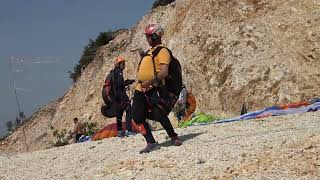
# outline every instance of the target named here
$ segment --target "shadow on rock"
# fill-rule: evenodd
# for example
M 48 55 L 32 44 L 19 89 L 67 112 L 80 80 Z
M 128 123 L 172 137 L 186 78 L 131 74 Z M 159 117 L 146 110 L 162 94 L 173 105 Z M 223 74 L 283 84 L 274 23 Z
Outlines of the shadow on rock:
M 184 142 L 194 138 L 202 134 L 206 133 L 207 132 L 202 132 L 200 133 L 192 133 L 180 136 L 178 137 L 182 140 L 183 144 Z M 166 147 L 172 146 L 172 143 L 170 137 L 169 140 L 164 142 L 160 143 L 161 146 Z

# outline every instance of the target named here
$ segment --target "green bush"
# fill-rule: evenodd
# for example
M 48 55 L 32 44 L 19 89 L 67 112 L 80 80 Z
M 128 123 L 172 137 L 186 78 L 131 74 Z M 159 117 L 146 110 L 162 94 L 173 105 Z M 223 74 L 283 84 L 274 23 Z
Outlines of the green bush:
M 155 0 L 155 2 L 153 4 L 152 9 L 153 9 L 160 6 L 165 6 L 169 4 L 170 4 L 176 0 Z
M 56 147 L 67 145 L 69 144 L 69 140 L 72 139 L 71 132 L 69 131 L 68 133 L 66 129 L 64 129 L 60 131 L 59 130 L 55 130 L 53 131 L 53 135 L 56 139 L 56 141 L 52 144 L 55 148 Z
M 8 133 L 4 135 L 4 136 L 0 138 L 0 142 L 4 140 L 10 135 L 9 132 Z
M 98 49 L 102 46 L 106 45 L 107 44 L 112 40 L 113 40 L 116 34 L 119 30 L 116 31 L 100 32 L 100 34 L 98 36 L 95 40 L 89 39 L 89 41 L 88 45 L 84 47 L 83 53 L 80 59 L 78 65 L 77 63 L 73 70 L 74 71 L 69 71 L 69 77 L 75 82 L 81 75 L 81 70 L 87 66 L 94 58 Z
M 97 125 L 97 123 L 95 122 L 84 122 L 84 124 L 86 127 L 86 136 L 91 136 L 98 130 Z
M 13 122 L 12 121 L 8 121 L 6 124 L 7 128 L 7 131 L 10 132 L 14 130 Z

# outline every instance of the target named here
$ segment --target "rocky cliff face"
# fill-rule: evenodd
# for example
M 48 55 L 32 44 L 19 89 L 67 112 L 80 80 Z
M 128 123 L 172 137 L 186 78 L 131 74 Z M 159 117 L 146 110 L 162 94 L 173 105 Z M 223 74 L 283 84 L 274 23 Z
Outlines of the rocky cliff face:
M 181 62 L 183 69 L 184 80 L 187 86 L 196 96 L 198 103 L 197 110 L 225 116 L 232 116 L 239 113 L 241 105 L 245 102 L 251 110 L 276 104 L 305 100 L 320 95 L 320 2 L 316 0 L 290 0 L 177 0 L 176 2 L 165 7 L 158 8 L 147 14 L 135 27 L 120 34 L 111 43 L 100 49 L 94 61 L 85 68 L 80 79 L 76 82 L 62 98 L 43 108 L 33 115 L 28 123 L 3 141 L 1 146 L 2 152 L 30 151 L 47 148 L 53 139 L 50 127 L 60 129 L 72 127 L 72 118 L 77 117 L 83 120 L 98 122 L 102 126 L 111 121 L 100 114 L 100 108 L 103 103 L 101 97 L 101 88 L 106 74 L 112 67 L 113 59 L 118 55 L 123 55 L 127 60 L 126 76 L 134 79 L 139 59 L 138 54 L 130 53 L 130 49 L 140 47 L 147 50 L 148 46 L 145 38 L 142 33 L 145 26 L 150 23 L 159 23 L 165 28 L 165 34 L 163 42 Z

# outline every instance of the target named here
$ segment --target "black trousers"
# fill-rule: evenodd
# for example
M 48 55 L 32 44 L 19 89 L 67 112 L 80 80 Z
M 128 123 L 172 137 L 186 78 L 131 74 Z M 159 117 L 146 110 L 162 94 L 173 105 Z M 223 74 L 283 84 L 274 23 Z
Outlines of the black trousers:
M 122 122 L 123 113 L 126 112 L 126 130 L 131 131 L 132 131 L 132 120 L 131 113 L 132 115 L 131 110 L 131 105 L 129 102 L 126 107 L 119 107 L 117 111 L 116 117 L 117 125 L 117 130 L 119 131 L 123 131 Z
M 157 101 L 151 102 L 150 101 L 149 97 L 153 97 L 154 92 L 156 91 L 151 90 L 144 94 L 145 93 L 136 90 L 134 94 L 132 106 L 132 117 L 136 124 L 140 125 L 142 124 L 146 130 L 146 135 L 144 135 L 145 139 L 146 139 L 147 143 L 154 143 L 156 142 L 152 134 L 151 129 L 149 125 L 146 121 L 146 119 L 154 120 L 160 122 L 160 123 L 163 127 L 167 133 L 169 137 L 173 137 L 177 136 L 167 115 L 163 110 L 157 107 L 157 106 L 153 103 Z

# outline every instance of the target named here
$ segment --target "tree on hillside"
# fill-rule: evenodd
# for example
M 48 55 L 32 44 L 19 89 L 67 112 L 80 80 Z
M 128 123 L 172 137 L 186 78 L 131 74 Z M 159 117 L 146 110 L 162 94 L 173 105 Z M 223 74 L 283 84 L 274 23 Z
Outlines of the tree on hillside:
M 116 31 L 100 32 L 96 39 L 95 40 L 89 39 L 89 41 L 88 45 L 84 47 L 83 54 L 82 54 L 78 64 L 75 65 L 73 72 L 71 71 L 69 71 L 69 75 L 71 79 L 75 82 L 80 76 L 81 74 L 81 70 L 87 66 L 93 59 L 97 51 L 100 47 L 105 45 L 109 43 L 110 41 L 114 39 L 115 35 L 119 30 Z
M 13 122 L 12 121 L 8 121 L 6 124 L 7 128 L 8 133 L 9 132 L 13 131 Z
M 20 127 L 19 126 L 22 121 L 20 118 L 17 118 L 15 119 L 16 127 Z
M 152 9 L 153 9 L 160 6 L 165 6 L 169 4 L 170 4 L 176 0 L 155 0 L 155 2 L 153 4 Z

